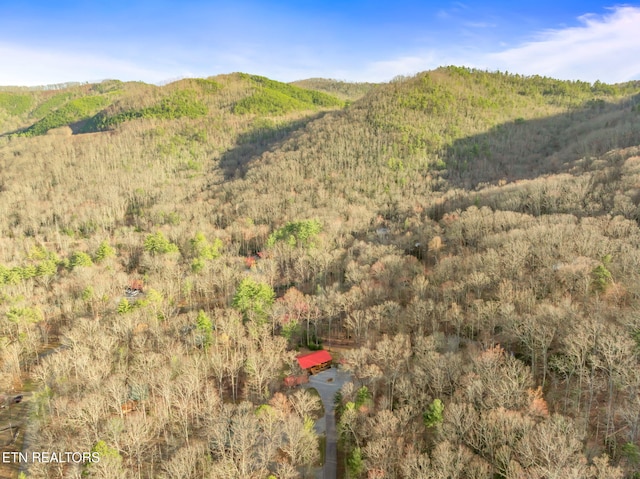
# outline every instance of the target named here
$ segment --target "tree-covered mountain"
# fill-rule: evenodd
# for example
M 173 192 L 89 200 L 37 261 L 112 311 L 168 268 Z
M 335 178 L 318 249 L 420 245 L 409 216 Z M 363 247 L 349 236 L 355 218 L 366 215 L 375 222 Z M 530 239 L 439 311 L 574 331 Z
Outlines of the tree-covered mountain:
M 640 84 L 593 84 L 448 67 L 377 85 L 314 79 L 287 84 L 245 73 L 181 80 L 162 87 L 114 81 L 51 90 L 1 89 L 0 106 L 0 395 L 26 394 L 25 416 L 17 425 L 23 433 L 8 449 L 99 451 L 104 462 L 83 465 L 29 464 L 27 477 L 212 477 L 308 477 L 322 462 L 314 421 L 320 416 L 315 395 L 284 387 L 283 377 L 300 374 L 293 356 L 310 348 L 331 347 L 352 379 L 336 398 L 340 477 L 464 478 L 633 478 L 640 460 L 639 354 L 640 340 Z M 0 412 L 0 430 L 8 419 L 6 408 Z

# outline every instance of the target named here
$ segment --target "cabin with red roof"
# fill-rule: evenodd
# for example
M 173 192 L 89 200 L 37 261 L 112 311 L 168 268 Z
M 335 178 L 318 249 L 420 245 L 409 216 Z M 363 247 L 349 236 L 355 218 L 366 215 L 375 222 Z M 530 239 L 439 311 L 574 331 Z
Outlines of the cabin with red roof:
M 320 350 L 308 354 L 297 356 L 297 360 L 300 368 L 307 371 L 311 374 L 314 374 L 330 368 L 332 363 L 332 358 L 326 350 Z

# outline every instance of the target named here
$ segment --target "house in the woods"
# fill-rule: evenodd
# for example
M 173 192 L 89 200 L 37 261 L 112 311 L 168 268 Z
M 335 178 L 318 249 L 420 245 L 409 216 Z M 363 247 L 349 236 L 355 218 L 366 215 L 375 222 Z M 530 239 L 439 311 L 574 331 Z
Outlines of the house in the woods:
M 307 371 L 311 374 L 314 374 L 330 368 L 332 363 L 332 358 L 326 350 L 320 350 L 308 354 L 297 356 L 297 360 L 300 368 Z

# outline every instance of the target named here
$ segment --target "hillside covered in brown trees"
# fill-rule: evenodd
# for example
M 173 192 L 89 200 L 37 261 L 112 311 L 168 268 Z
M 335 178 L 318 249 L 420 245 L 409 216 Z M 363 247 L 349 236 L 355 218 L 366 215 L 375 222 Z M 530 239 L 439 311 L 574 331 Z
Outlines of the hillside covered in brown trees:
M 244 73 L 181 80 L 164 86 L 109 81 L 44 89 L 0 88 L 0 403 L 0 452 L 87 451 L 100 453 L 99 463 L 0 463 L 0 477 L 287 479 L 315 477 L 325 458 L 325 439 L 314 426 L 324 412 L 314 389 L 285 386 L 284 377 L 301 374 L 294 357 L 309 350 L 330 349 L 340 367 L 352 376 L 335 397 L 338 444 L 338 477 L 387 479 L 502 478 L 614 479 L 640 476 L 640 83 L 593 84 L 447 67 L 382 84 L 354 84 L 316 78 L 288 84 Z

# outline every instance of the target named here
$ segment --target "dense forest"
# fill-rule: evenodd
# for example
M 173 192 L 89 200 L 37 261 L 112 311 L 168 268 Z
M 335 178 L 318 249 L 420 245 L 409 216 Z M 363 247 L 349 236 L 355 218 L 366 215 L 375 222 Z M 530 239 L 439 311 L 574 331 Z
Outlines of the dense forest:
M 640 82 L 610 85 L 446 67 L 381 84 L 356 84 L 315 78 L 289 84 L 245 73 L 182 80 L 163 86 L 114 80 L 46 89 L 0 88 L 0 406 L 0 452 L 79 451 L 99 454 L 100 462 L 1 462 L 0 478 L 84 477 L 289 479 L 319 477 L 327 454 L 326 436 L 317 426 L 326 410 L 314 388 L 285 386 L 284 377 L 301 374 L 295 356 L 322 347 L 333 354 L 335 366 L 350 376 L 334 397 L 338 450 L 337 477 L 379 479 L 505 478 L 611 479 L 640 478 Z

